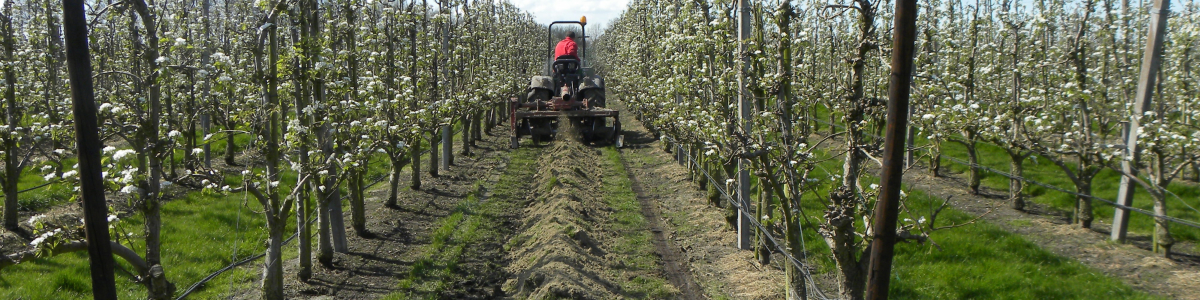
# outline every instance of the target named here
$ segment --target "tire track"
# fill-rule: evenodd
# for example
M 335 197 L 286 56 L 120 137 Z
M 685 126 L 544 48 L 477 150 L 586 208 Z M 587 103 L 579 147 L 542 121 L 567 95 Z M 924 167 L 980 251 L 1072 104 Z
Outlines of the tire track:
M 672 242 L 661 223 L 662 218 L 656 203 L 656 198 L 647 195 L 646 191 L 625 157 L 625 153 L 621 151 L 621 162 L 631 183 L 631 188 L 636 195 L 641 208 L 641 213 L 648 221 L 649 228 L 653 237 L 652 242 L 661 259 L 664 272 L 669 282 L 680 290 L 680 299 L 705 299 L 701 288 L 695 281 L 686 256 L 682 252 L 680 248 Z

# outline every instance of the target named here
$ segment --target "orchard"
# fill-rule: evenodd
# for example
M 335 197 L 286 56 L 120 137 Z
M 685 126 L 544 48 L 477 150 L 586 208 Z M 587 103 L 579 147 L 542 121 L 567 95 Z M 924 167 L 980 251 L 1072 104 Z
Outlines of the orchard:
M 1192 0 L 872 1 L 629 0 L 613 20 L 538 22 L 528 4 L 503 1 L 317 0 L 0 0 L 0 143 L 3 225 L 0 236 L 0 299 L 126 298 L 587 299 L 874 299 L 896 298 L 1189 299 L 1200 291 L 1200 64 L 1200 6 Z M 570 30 L 580 49 L 578 57 L 549 57 Z

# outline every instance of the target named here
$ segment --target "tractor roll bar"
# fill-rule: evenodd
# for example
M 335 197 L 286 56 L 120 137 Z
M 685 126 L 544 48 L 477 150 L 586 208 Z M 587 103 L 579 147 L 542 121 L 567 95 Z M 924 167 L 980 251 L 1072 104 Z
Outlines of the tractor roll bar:
M 581 68 L 583 59 L 586 55 L 587 44 L 586 33 L 585 29 L 586 25 L 579 21 L 554 21 L 549 24 L 547 28 L 548 33 L 547 38 L 548 43 L 553 43 L 553 27 L 557 24 L 578 24 L 580 27 L 580 34 L 578 35 L 582 40 L 583 45 L 580 48 L 580 54 L 579 58 L 581 62 Z M 555 58 L 553 53 L 555 48 L 553 45 L 547 50 L 547 60 L 546 64 L 548 69 Z

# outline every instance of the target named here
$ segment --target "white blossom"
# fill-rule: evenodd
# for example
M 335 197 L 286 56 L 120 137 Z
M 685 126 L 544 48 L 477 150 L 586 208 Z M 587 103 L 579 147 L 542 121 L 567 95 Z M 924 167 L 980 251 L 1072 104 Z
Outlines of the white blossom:
M 125 150 L 120 150 L 113 154 L 112 158 L 119 161 L 124 159 L 125 158 L 136 153 L 136 151 L 129 149 L 123 149 Z

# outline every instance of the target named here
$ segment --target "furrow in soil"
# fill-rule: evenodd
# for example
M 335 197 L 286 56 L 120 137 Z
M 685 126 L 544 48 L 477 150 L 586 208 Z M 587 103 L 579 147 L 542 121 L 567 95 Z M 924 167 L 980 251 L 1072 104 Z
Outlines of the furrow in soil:
M 671 241 L 668 236 L 669 228 L 665 228 L 662 223 L 662 218 L 658 208 L 659 199 L 649 196 L 646 192 L 636 174 L 630 171 L 630 166 L 626 159 L 620 159 L 630 181 L 633 192 L 637 194 L 637 199 L 640 204 L 642 213 L 648 221 L 649 228 L 653 237 L 653 243 L 657 252 L 661 257 L 664 271 L 669 281 L 681 291 L 680 296 L 684 299 L 701 299 L 703 294 L 693 278 L 687 259 L 681 252 L 680 248 Z

